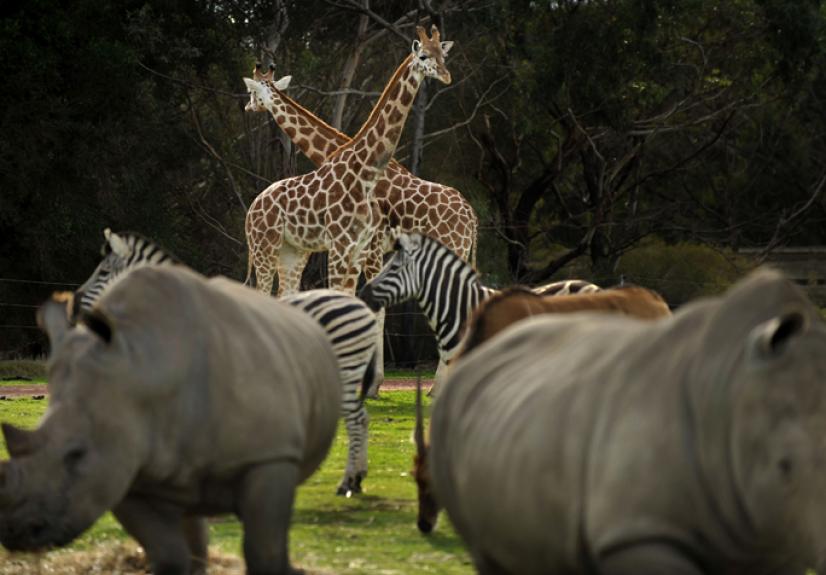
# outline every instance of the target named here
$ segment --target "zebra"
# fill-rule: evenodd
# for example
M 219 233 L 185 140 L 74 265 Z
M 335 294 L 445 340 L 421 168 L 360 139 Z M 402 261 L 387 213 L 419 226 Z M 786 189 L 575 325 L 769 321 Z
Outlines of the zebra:
M 336 491 L 338 495 L 348 496 L 362 491 L 362 482 L 368 472 L 367 451 L 369 418 L 364 402 L 366 392 L 372 383 L 375 373 L 376 350 L 379 334 L 376 316 L 360 298 L 325 288 L 292 294 L 278 299 L 305 312 L 315 319 L 326 331 L 338 360 L 342 384 L 342 405 L 341 412 L 348 434 L 348 458 L 343 478 Z M 147 265 L 183 265 L 179 260 L 147 238 L 132 232 L 115 233 L 107 228 L 104 232 L 106 241 L 102 249 L 103 258 L 91 276 L 74 294 L 72 316 L 89 311 L 105 290 L 129 271 Z
M 495 294 L 499 290 L 482 285 L 474 268 L 438 241 L 418 233 L 398 233 L 394 248 L 394 253 L 378 275 L 363 286 L 358 295 L 375 311 L 415 298 L 437 339 L 440 359 L 436 375 L 436 385 L 442 380 L 447 365 L 460 352 L 465 322 L 480 302 Z M 579 279 L 559 281 L 532 288 L 533 292 L 542 295 L 564 295 L 596 292 L 602 288 L 592 283 Z

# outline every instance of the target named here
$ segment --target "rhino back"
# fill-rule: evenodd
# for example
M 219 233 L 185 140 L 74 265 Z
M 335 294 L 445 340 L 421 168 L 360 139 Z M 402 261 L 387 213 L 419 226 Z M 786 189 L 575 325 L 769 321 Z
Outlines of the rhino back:
M 310 319 L 290 307 L 226 279 L 208 280 L 184 268 L 147 268 L 136 270 L 110 290 L 99 303 L 99 307 L 113 318 L 131 373 L 129 384 L 137 395 L 146 396 L 140 404 L 147 427 L 140 432 L 150 434 L 155 447 L 142 475 L 146 478 L 162 478 L 185 483 L 204 474 L 221 478 L 253 463 L 279 459 L 295 460 L 301 467 L 302 480 L 311 474 L 323 460 L 334 436 L 340 400 L 340 387 L 335 359 L 323 331 Z
M 582 505 L 587 477 L 587 451 L 598 424 L 603 387 L 599 374 L 619 361 L 619 352 L 594 355 L 584 352 L 595 339 L 608 336 L 609 326 L 623 319 L 599 317 L 599 321 L 572 322 L 566 317 L 547 316 L 525 320 L 485 344 L 460 361 L 435 404 L 431 423 L 432 471 L 438 496 L 460 533 L 475 546 L 489 551 L 510 572 L 528 573 L 569 570 L 579 557 Z M 553 356 L 552 372 L 544 358 Z M 637 322 L 628 320 L 634 330 Z

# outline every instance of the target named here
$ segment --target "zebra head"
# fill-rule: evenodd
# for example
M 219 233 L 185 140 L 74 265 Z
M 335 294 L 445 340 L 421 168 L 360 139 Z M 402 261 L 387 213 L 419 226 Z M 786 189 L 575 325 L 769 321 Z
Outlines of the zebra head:
M 76 290 L 73 302 L 72 316 L 77 317 L 78 312 L 90 310 L 106 288 L 114 282 L 126 271 L 146 265 L 158 265 L 166 263 L 174 263 L 175 259 L 149 240 L 138 234 L 129 232 L 115 233 L 106 227 L 104 234 L 106 240 L 101 249 L 101 254 L 103 258 L 93 273 L 81 287 Z
M 417 297 L 420 293 L 422 284 L 422 264 L 428 252 L 425 248 L 427 243 L 422 235 L 417 233 L 398 233 L 394 246 L 394 253 L 378 275 L 360 290 L 359 296 L 374 311 Z

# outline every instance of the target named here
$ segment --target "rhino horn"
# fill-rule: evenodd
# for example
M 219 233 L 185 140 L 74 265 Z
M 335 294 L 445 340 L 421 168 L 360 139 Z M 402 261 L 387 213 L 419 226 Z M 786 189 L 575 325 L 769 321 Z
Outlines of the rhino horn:
M 43 441 L 42 435 L 38 430 L 33 431 L 25 430 L 16 427 L 8 423 L 1 423 L 2 431 L 7 447 L 9 454 L 13 457 L 20 457 L 32 454 L 42 445 Z
M 426 453 L 426 447 L 424 441 L 424 435 L 422 409 L 421 386 L 421 375 L 419 374 L 417 378 L 416 393 L 416 418 L 414 432 L 414 437 L 417 449 L 417 453 L 420 457 L 424 457 Z
M 73 308 L 73 294 L 70 292 L 55 292 L 50 299 L 40 306 L 36 315 L 37 323 L 40 328 L 47 333 L 53 348 L 57 345 L 71 326 L 70 315 Z

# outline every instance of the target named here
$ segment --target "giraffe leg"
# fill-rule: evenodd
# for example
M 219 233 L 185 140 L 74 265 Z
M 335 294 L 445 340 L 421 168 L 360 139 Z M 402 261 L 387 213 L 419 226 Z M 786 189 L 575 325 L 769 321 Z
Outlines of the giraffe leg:
M 252 208 L 246 224 L 246 235 L 249 248 L 249 252 L 255 272 L 256 280 L 256 289 L 260 292 L 270 296 L 279 263 L 279 249 L 283 240 L 283 226 L 279 211 L 275 212 L 275 221 L 269 221 L 259 212 L 252 212 Z
M 378 339 L 376 348 L 374 381 L 365 395 L 369 398 L 377 398 L 380 387 L 384 380 L 384 336 L 385 310 L 382 308 L 376 315 L 378 327 Z M 363 269 L 366 281 L 369 282 L 381 272 L 383 261 L 383 248 L 385 235 L 377 232 L 371 244 L 370 249 L 365 261 Z
M 328 275 L 329 287 L 349 294 L 354 295 L 356 291 L 358 276 L 360 272 L 363 261 L 363 256 L 354 251 L 350 244 L 341 245 L 345 242 L 335 242 L 332 248 L 328 253 Z
M 385 310 L 383 307 L 376 315 L 378 330 L 378 340 L 375 353 L 375 370 L 373 382 L 367 392 L 366 397 L 376 399 L 379 395 L 379 389 L 384 380 L 384 370 L 383 353 L 385 314 Z
M 285 242 L 279 251 L 278 270 L 279 277 L 278 296 L 289 295 L 300 291 L 300 287 L 302 275 L 310 255 L 309 251 L 302 250 Z
M 256 257 L 254 264 L 256 279 L 256 289 L 260 292 L 270 296 L 276 273 L 276 266 L 278 265 L 277 252 L 271 256 Z

